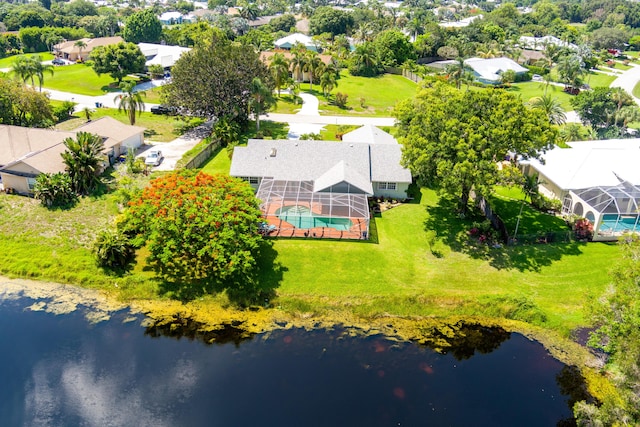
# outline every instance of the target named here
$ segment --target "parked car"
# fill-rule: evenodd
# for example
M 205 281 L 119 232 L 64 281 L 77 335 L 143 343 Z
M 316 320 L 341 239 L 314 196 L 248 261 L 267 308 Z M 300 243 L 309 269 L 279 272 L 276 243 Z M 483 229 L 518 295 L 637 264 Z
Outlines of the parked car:
M 164 157 L 163 156 L 161 151 L 159 150 L 151 150 L 147 155 L 145 159 L 145 165 L 154 166 L 158 166 L 162 161 Z
M 532 76 L 532 80 L 538 82 L 542 81 L 543 79 L 541 75 L 537 74 L 533 74 Z
M 165 114 L 169 115 L 177 113 L 175 107 L 172 107 L 164 105 L 159 105 L 157 106 L 152 106 L 150 110 L 152 114 Z
M 56 58 L 52 60 L 52 64 L 55 65 L 66 65 L 66 63 L 63 59 L 59 58 Z

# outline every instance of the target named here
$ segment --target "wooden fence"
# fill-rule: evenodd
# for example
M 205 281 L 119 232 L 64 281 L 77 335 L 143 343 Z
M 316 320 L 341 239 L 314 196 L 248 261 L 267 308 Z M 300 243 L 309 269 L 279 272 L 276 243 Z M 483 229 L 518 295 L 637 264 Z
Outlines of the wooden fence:
M 202 148 L 202 150 L 184 165 L 184 168 L 189 169 L 193 169 L 198 168 L 201 166 L 211 157 L 212 153 L 220 147 L 220 142 L 217 138 Z

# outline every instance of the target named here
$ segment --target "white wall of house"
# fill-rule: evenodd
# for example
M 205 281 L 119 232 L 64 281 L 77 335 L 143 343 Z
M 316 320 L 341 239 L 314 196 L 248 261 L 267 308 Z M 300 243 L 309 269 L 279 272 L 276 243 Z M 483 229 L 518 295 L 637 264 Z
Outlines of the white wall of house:
M 5 190 L 10 189 L 17 193 L 24 194 L 32 193 L 32 191 L 29 187 L 29 179 L 25 177 L 18 176 L 0 172 L 0 178 L 2 181 L 3 186 Z
M 378 182 L 372 182 L 374 192 L 374 196 L 379 197 L 389 197 L 399 199 L 401 200 L 407 198 L 407 193 L 410 183 L 399 183 L 393 182 L 389 183 L 385 182 L 384 183 Z
M 144 142 L 143 133 L 138 134 L 128 138 L 121 142 L 121 152 L 118 154 L 125 154 L 128 150 L 128 148 L 138 149 L 143 143 Z

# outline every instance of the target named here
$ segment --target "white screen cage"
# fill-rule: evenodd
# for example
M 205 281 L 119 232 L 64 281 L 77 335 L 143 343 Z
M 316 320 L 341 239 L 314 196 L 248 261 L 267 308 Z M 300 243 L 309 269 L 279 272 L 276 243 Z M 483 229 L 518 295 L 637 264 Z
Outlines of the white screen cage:
M 340 193 L 328 191 L 314 192 L 314 181 L 296 181 L 278 180 L 271 178 L 263 178 L 258 189 L 256 196 L 261 202 L 260 206 L 265 220 L 262 229 L 267 234 L 288 237 L 305 237 L 351 239 L 368 239 L 370 215 L 367 195 L 360 193 Z

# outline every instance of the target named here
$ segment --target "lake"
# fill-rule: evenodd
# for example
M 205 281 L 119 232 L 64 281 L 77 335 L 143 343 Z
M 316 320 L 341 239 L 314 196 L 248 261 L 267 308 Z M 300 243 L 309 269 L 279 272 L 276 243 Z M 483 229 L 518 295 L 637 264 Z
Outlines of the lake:
M 34 301 L 23 298 L 11 301 L 0 301 L 0 379 L 0 426 L 14 426 L 366 426 L 542 426 L 573 425 L 570 403 L 585 396 L 584 385 L 577 369 L 565 365 L 551 357 L 541 344 L 497 328 L 462 326 L 462 335 L 447 339 L 451 346 L 442 354 L 426 346 L 392 340 L 382 336 L 355 336 L 350 330 L 282 330 L 241 340 L 231 329 L 216 335 L 195 333 L 190 328 L 141 327 L 141 319 L 121 310 L 108 321 L 90 325 L 80 310 L 63 316 L 25 309 Z M 209 345 L 214 336 L 220 341 Z

